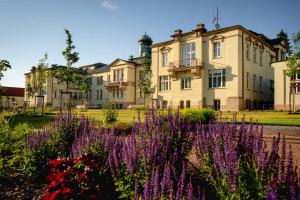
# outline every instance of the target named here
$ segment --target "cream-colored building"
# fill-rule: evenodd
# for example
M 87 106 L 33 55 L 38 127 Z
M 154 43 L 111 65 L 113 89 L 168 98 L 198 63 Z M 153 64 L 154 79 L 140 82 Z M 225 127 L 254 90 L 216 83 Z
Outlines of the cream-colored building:
M 87 96 L 87 105 L 91 107 L 102 108 L 111 102 L 117 109 L 124 109 L 138 105 L 144 104 L 144 99 L 139 87 L 139 82 L 143 77 L 143 63 L 145 58 L 151 58 L 151 49 L 152 39 L 145 34 L 139 41 L 139 53 L 137 57 L 132 56 L 127 60 L 118 58 L 108 65 L 101 63 L 97 63 L 79 67 L 80 76 L 87 78 L 89 84 L 91 89 Z M 52 75 L 53 68 L 48 68 L 47 73 L 48 75 L 43 89 L 41 93 L 44 98 L 44 105 L 47 105 L 59 108 L 62 102 L 67 102 L 65 99 L 61 100 L 61 95 L 63 91 L 66 91 L 66 84 L 59 81 L 56 77 Z M 28 89 L 35 75 L 35 67 L 30 72 L 25 74 L 25 84 L 26 88 L 25 97 L 27 101 L 29 101 L 31 106 L 35 106 L 37 101 L 39 101 L 38 92 L 35 92 L 34 95 L 28 95 Z M 69 87 L 69 90 L 72 94 L 72 102 L 73 106 L 82 105 L 84 100 L 83 98 L 83 94 L 78 85 L 74 84 Z
M 280 39 L 270 39 L 263 35 L 252 31 L 238 25 L 211 31 L 207 31 L 204 24 L 198 24 L 194 30 L 184 33 L 179 29 L 173 33 L 170 40 L 152 45 L 152 39 L 145 34 L 139 41 L 139 53 L 136 58 L 131 57 L 127 60 L 118 58 L 108 65 L 100 63 L 79 67 L 82 76 L 87 77 L 91 88 L 87 98 L 88 105 L 100 108 L 112 102 L 119 110 L 145 104 L 152 105 L 159 108 L 165 107 L 182 108 L 198 108 L 211 107 L 218 110 L 233 111 L 272 108 L 274 101 L 274 70 L 271 66 L 271 62 L 277 62 L 286 59 L 286 44 Z M 139 83 L 143 78 L 143 58 L 151 58 L 152 66 L 152 84 L 157 87 L 155 92 L 150 98 L 147 102 L 139 88 Z M 53 77 L 49 76 L 44 91 L 46 105 L 60 106 L 60 92 L 65 90 L 66 86 Z M 71 89 L 74 105 L 82 104 L 82 93 L 75 84 Z M 30 82 L 31 72 L 26 75 L 26 85 Z M 34 105 L 34 98 L 27 97 L 29 101 Z
M 293 110 L 293 102 L 294 100 L 295 110 L 300 110 L 300 74 L 296 75 L 295 80 L 294 80 L 296 84 L 294 99 L 292 94 L 291 93 L 291 78 L 286 75 L 287 65 L 287 61 L 278 61 L 280 62 L 276 62 L 272 63 L 272 67 L 274 68 L 274 86 L 275 90 L 274 99 L 274 108 L 275 110 L 279 110 L 286 111 Z
M 9 109 L 17 108 L 19 107 L 23 107 L 24 105 L 24 88 L 10 87 L 0 87 L 0 108 Z
M 271 40 L 265 36 L 249 30 L 239 25 L 210 31 L 207 31 L 203 24 L 198 24 L 194 30 L 189 32 L 183 33 L 180 29 L 175 31 L 171 40 L 152 45 L 152 61 L 153 83 L 158 86 L 153 98 L 159 107 L 188 108 L 199 108 L 210 107 L 226 111 L 235 111 L 247 109 L 262 109 L 273 104 L 273 99 L 274 71 L 270 63 L 276 60 L 276 56 L 285 59 L 285 55 L 286 49 L 279 39 Z

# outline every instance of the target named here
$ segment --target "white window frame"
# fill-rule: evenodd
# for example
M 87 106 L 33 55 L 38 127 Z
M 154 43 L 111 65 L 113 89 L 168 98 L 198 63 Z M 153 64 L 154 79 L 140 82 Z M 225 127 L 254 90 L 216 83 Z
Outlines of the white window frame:
M 249 89 L 249 83 L 250 73 L 248 71 L 246 74 L 246 88 Z
M 256 85 L 256 74 L 253 74 L 253 91 L 256 91 L 257 90 Z
M 184 77 L 180 79 L 182 80 L 180 82 L 181 86 L 181 90 L 191 89 L 191 82 L 192 78 L 190 77 Z
M 217 42 L 213 42 L 213 58 L 220 58 L 221 56 L 221 41 L 215 41 Z
M 168 66 L 169 65 L 168 56 L 168 52 L 163 52 L 162 55 L 162 66 Z
M 250 60 L 250 46 L 248 43 L 246 46 L 246 56 L 247 60 Z
M 257 52 L 257 47 L 253 47 L 253 62 L 256 63 L 257 63 L 257 56 L 256 58 L 257 54 L 256 56 Z
M 214 69 L 212 70 L 208 70 L 208 74 L 209 76 L 208 80 L 209 82 L 208 84 L 209 88 L 225 88 L 226 86 L 226 69 Z
M 261 49 L 259 52 L 259 62 L 262 67 L 263 64 L 263 52 Z
M 190 67 L 192 65 L 192 61 L 196 59 L 196 46 L 195 42 L 191 42 L 187 43 L 183 43 L 181 46 L 181 67 Z
M 171 76 L 159 76 L 159 91 L 170 91 L 171 89 Z

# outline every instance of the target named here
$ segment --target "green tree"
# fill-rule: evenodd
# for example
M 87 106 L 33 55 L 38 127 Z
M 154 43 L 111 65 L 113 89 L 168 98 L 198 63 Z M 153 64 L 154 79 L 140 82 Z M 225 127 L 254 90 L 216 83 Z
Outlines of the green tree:
M 5 60 L 1 60 L 0 58 L 0 82 L 1 80 L 4 76 L 4 72 L 8 70 L 9 69 L 11 69 L 11 65 L 10 65 L 9 61 Z M 2 101 L 2 97 L 0 94 L 0 111 L 4 110 L 3 109 Z M 0 85 L 0 91 L 4 89 L 1 87 L 1 83 Z
M 80 72 L 76 69 L 74 69 L 73 64 L 75 64 L 79 59 L 79 53 L 78 53 L 74 51 L 75 47 L 73 44 L 72 37 L 69 31 L 70 30 L 65 29 L 65 32 L 67 36 L 66 42 L 67 46 L 66 47 L 62 53 L 67 63 L 66 62 L 66 67 L 62 67 L 58 68 L 57 72 L 57 76 L 60 81 L 66 83 L 66 92 L 68 92 L 70 83 L 71 84 L 75 84 L 78 79 L 79 73 Z
M 157 87 L 153 86 L 152 85 L 151 79 L 153 75 L 152 73 L 151 66 L 151 62 L 150 58 L 146 57 L 145 57 L 143 62 L 143 66 L 144 70 L 143 71 L 143 75 L 144 75 L 142 80 L 140 80 L 138 85 L 139 85 L 141 91 L 144 96 L 144 107 L 146 104 L 146 97 L 148 100 L 149 103 L 149 97 L 155 92 L 156 88 Z
M 5 60 L 1 60 L 0 58 L 0 82 L 1 80 L 4 76 L 4 72 L 8 70 L 6 69 L 11 69 L 11 65 L 10 65 L 9 61 Z
M 40 59 L 38 64 L 36 68 L 36 85 L 38 93 L 38 95 L 42 96 L 43 94 L 43 89 L 44 89 L 47 77 L 47 70 L 49 66 L 48 61 L 48 55 L 46 52 L 44 55 L 44 58 Z
M 292 53 L 288 58 L 286 75 L 290 78 L 290 113 L 294 113 L 296 112 L 295 103 L 295 97 L 296 89 L 299 83 L 297 83 L 296 76 L 300 74 L 300 47 L 299 49 L 300 43 L 300 30 L 293 38 L 293 49 Z
M 289 56 L 290 54 L 291 56 L 292 52 L 290 44 L 290 39 L 288 38 L 288 34 L 285 32 L 284 31 L 282 28 L 278 34 L 277 32 L 277 37 L 282 39 L 286 42 L 287 46 L 287 52 Z

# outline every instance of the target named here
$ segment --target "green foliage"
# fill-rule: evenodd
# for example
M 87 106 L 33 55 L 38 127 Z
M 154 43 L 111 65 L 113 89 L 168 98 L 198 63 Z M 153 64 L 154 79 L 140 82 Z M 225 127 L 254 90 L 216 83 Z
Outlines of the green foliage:
M 7 71 L 7 69 L 11 69 L 11 65 L 10 65 L 9 61 L 5 60 L 1 60 L 0 58 L 0 82 L 3 77 L 4 77 L 3 72 Z
M 117 110 L 113 108 L 113 104 L 108 104 L 103 110 L 104 116 L 104 120 L 106 124 L 112 124 L 116 122 L 117 122 L 118 118 L 118 112 Z
M 31 129 L 27 123 L 21 123 L 16 126 L 14 130 L 10 129 L 8 121 L 6 120 L 2 117 L 0 117 L 0 171 L 0 175 L 16 173 L 19 173 L 23 171 L 24 158 L 25 148 L 25 141 L 26 137 L 30 131 Z
M 65 29 L 65 32 L 67 36 L 67 38 L 66 42 L 67 46 L 62 53 L 65 58 L 67 65 L 66 67 L 60 67 L 56 70 L 57 78 L 62 82 L 66 83 L 67 87 L 66 86 L 66 91 L 68 91 L 69 87 L 69 86 L 72 82 L 74 84 L 78 82 L 79 78 L 79 70 L 73 68 L 73 64 L 75 64 L 79 59 L 79 53 L 72 51 L 76 48 L 75 47 L 73 44 L 72 37 L 69 31 L 70 30 Z
M 291 53 L 292 53 L 290 45 L 290 39 L 288 38 L 288 34 L 285 32 L 284 31 L 282 28 L 278 34 L 277 32 L 277 37 L 283 39 L 287 44 L 287 52 L 289 56 Z
M 80 88 L 83 93 L 85 98 L 86 98 L 88 93 L 89 93 L 91 88 L 90 89 L 90 84 L 88 82 L 87 78 L 82 78 L 84 79 L 80 80 L 80 85 L 79 83 L 80 87 Z
M 194 124 L 199 123 L 208 124 L 210 121 L 215 119 L 216 117 L 216 112 L 212 109 L 203 109 L 199 110 L 195 109 L 183 109 L 181 112 L 181 116 L 186 119 L 187 119 L 192 123 Z
M 144 95 L 144 101 L 147 96 L 148 99 L 150 95 L 154 93 L 156 89 L 154 85 L 153 87 L 152 84 L 151 79 L 153 75 L 152 76 L 151 64 L 151 60 L 149 58 L 145 57 L 143 63 L 143 69 L 144 67 L 143 76 L 144 76 L 143 79 L 140 80 L 138 86 L 139 84 L 140 89 Z

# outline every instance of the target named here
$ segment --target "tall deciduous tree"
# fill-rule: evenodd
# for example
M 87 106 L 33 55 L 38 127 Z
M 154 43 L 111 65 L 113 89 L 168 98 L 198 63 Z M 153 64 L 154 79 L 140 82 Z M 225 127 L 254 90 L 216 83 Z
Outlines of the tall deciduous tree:
M 299 87 L 300 87 L 300 83 L 297 82 L 296 77 L 296 76 L 300 74 L 300 47 L 299 49 L 300 43 L 300 30 L 293 38 L 293 50 L 291 55 L 289 56 L 287 65 L 287 69 L 286 73 L 287 75 L 290 79 L 290 111 L 291 113 L 295 113 L 296 112 L 295 103 L 295 98 L 296 88 Z
M 288 38 L 288 34 L 285 32 L 284 31 L 282 28 L 278 34 L 277 32 L 277 37 L 282 39 L 286 42 L 287 46 L 287 52 L 289 56 L 290 54 L 291 56 L 292 52 L 290 44 L 290 39 Z
M 146 57 L 144 57 L 143 65 L 144 71 L 144 75 L 143 79 L 139 81 L 139 85 L 140 89 L 142 92 L 144 96 L 144 106 L 146 103 L 146 97 L 148 100 L 149 103 L 149 99 L 150 95 L 154 93 L 156 89 L 156 87 L 152 85 L 151 79 L 153 75 L 152 73 L 151 66 L 151 62 L 150 58 Z
M 67 46 L 66 47 L 62 53 L 65 58 L 66 62 L 66 67 L 62 67 L 58 68 L 57 73 L 58 79 L 62 82 L 66 83 L 66 92 L 68 92 L 70 84 L 75 84 L 78 78 L 79 74 L 78 70 L 74 69 L 72 65 L 79 61 L 79 53 L 78 53 L 74 51 L 75 47 L 73 44 L 72 38 L 71 34 L 69 30 L 65 29 L 65 32 L 67 36 L 66 42 Z

